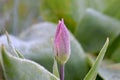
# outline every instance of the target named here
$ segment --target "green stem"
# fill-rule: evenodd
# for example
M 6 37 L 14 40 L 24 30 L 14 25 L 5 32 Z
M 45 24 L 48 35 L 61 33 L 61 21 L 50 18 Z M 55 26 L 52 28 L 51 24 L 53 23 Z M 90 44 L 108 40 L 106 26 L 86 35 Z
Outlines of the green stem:
M 65 64 L 61 64 L 60 67 L 60 80 L 64 80 L 64 68 Z

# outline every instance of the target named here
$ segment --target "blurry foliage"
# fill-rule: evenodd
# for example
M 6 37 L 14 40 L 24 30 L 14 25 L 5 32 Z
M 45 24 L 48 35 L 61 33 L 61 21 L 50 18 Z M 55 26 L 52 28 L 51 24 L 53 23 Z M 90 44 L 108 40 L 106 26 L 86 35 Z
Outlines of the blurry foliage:
M 60 80 L 52 74 L 40 65 L 39 65 L 36 63 L 29 60 L 23 59 L 22 58 L 13 56 L 8 53 L 3 45 L 2 44 L 1 52 L 0 56 L 2 57 L 0 58 L 1 60 L 2 67 L 4 72 L 5 80 Z
M 23 54 L 27 59 L 33 60 L 37 62 L 42 65 L 50 71 L 52 71 L 52 65 L 53 61 L 52 60 L 53 58 L 48 55 L 48 53 L 46 57 L 42 57 L 41 61 L 39 60 L 41 55 L 36 55 L 36 53 L 41 53 L 41 54 L 50 52 L 50 54 L 53 53 L 50 48 L 52 44 L 50 42 L 52 42 L 47 38 L 50 38 L 51 34 L 53 39 L 53 33 L 49 34 L 49 31 L 55 30 L 55 25 L 48 24 L 47 26 L 54 26 L 50 29 L 46 27 L 44 32 L 43 30 L 45 29 L 36 29 L 30 28 L 30 26 L 39 22 L 47 21 L 57 23 L 59 19 L 64 18 L 65 24 L 66 24 L 68 28 L 76 38 L 77 39 L 73 39 L 72 46 L 72 53 L 71 57 L 66 66 L 66 80 L 79 80 L 83 79 L 88 70 L 88 63 L 86 62 L 86 58 L 85 52 L 92 53 L 98 53 L 105 41 L 106 37 L 110 37 L 110 44 L 107 51 L 105 56 L 108 60 L 109 61 L 113 61 L 113 63 L 110 63 L 110 66 L 115 66 L 114 68 L 109 67 L 109 64 L 104 65 L 104 67 L 100 66 L 99 75 L 99 77 L 104 79 L 107 80 L 111 78 L 111 80 L 114 79 L 109 76 L 115 76 L 119 77 L 118 75 L 120 70 L 119 65 L 115 65 L 115 64 L 120 62 L 120 9 L 120 0 L 0 0 L 0 34 L 2 35 L 6 29 L 12 36 L 13 43 Z M 48 45 L 50 46 L 45 46 L 49 44 L 40 44 L 43 43 L 47 40 L 49 40 L 46 42 L 51 44 Z M 41 46 L 36 46 L 41 39 L 43 39 L 43 40 L 39 45 Z M 5 42 L 5 40 L 1 40 L 1 44 Z M 23 53 L 27 53 L 31 52 L 30 55 L 26 54 Z M 43 36 L 39 35 L 37 34 L 42 33 Z M 0 39 L 3 39 L 3 36 L 0 36 Z M 28 43 L 31 47 L 26 46 L 26 43 L 28 46 Z M 43 49 L 39 51 L 39 47 Z M 82 47 L 86 51 L 84 52 L 82 49 Z M 37 27 L 39 27 L 44 25 L 40 25 Z M 17 37 L 13 36 L 17 34 Z M 46 38 L 42 37 L 46 35 Z M 80 43 L 83 46 L 79 46 Z M 43 47 L 46 47 L 44 51 Z M 74 73 L 70 73 L 74 71 L 76 72 Z M 49 63 L 51 65 L 46 65 Z M 119 79 L 115 77 L 117 79 L 115 80 L 119 80 Z M 81 67 L 85 67 L 86 68 L 81 68 Z M 114 74 L 109 74 L 109 73 L 113 73 Z M 24 44 L 24 46 L 20 46 Z M 93 54 L 91 55 L 95 55 L 97 54 Z M 97 75 L 97 79 L 99 80 Z M 78 39 L 79 43 L 77 41 Z M 46 31 L 47 28 L 47 33 Z M 38 50 L 35 49 L 37 48 Z M 90 61 L 89 59 L 88 62 Z M 104 60 L 103 63 L 105 62 Z
M 109 39 L 108 37 L 105 43 L 98 56 L 96 59 L 96 60 L 93 64 L 91 68 L 85 77 L 84 80 L 95 80 L 97 76 L 100 65 L 101 64 L 107 49 L 109 43 Z
M 33 26 L 26 30 L 25 32 L 21 33 L 19 37 L 16 37 L 11 35 L 9 36 L 12 44 L 16 47 L 15 48 L 19 50 L 27 59 L 32 60 L 38 63 L 43 66 L 48 70 L 51 72 L 52 72 L 52 69 L 54 58 L 53 41 L 50 39 L 54 37 L 55 32 L 56 28 L 54 27 L 58 25 L 56 25 L 51 23 L 47 23 L 47 22 L 45 23 L 40 23 Z M 79 80 L 83 79 L 87 72 L 88 72 L 89 68 L 86 60 L 86 56 L 84 51 L 83 50 L 81 46 L 77 41 L 71 33 L 70 37 L 71 41 L 71 55 L 69 60 L 66 65 L 65 74 L 66 75 L 65 78 L 67 80 Z M 6 46 L 8 51 L 11 52 L 11 50 L 8 45 L 6 38 L 6 35 L 4 35 L 0 37 L 0 45 L 3 44 Z M 75 72 L 77 73 L 73 73 L 73 69 Z
M 75 29 L 78 24 L 80 19 L 81 19 L 83 15 L 85 10 L 84 1 L 82 0 L 58 0 L 60 1 L 56 0 L 41 0 L 41 13 L 45 20 L 51 21 L 55 22 L 62 18 L 64 18 L 64 20 L 66 24 L 71 31 L 72 32 L 74 32 Z
M 119 0 L 84 0 L 63 0 L 59 1 L 53 0 L 52 1 L 46 0 L 42 0 L 41 2 L 42 10 L 41 8 L 41 13 L 45 20 L 52 21 L 57 21 L 61 18 L 64 18 L 66 23 L 68 26 L 68 27 L 73 34 L 74 32 L 77 39 L 78 39 L 84 48 L 87 52 L 91 52 L 93 53 L 99 51 L 101 46 L 102 46 L 106 38 L 106 37 L 110 37 L 110 41 L 111 41 L 117 37 L 112 38 L 111 36 L 118 35 L 120 31 L 119 30 L 119 20 L 117 20 L 115 16 L 117 15 L 118 16 L 120 15 L 119 12 Z M 66 15 L 70 14 L 69 19 Z M 66 22 L 70 20 L 73 22 Z M 91 10 L 92 8 L 92 11 L 88 11 L 89 9 Z M 75 24 L 71 25 L 71 24 L 75 22 Z M 50 15 L 54 15 L 55 16 L 50 16 Z M 69 6 L 67 5 L 69 2 Z M 118 4 L 118 5 L 116 4 L 117 2 Z M 53 17 L 57 16 L 56 17 L 56 18 Z M 116 13 L 113 12 L 115 11 Z M 115 26 L 115 30 L 114 28 Z M 110 31 L 109 29 L 110 27 Z M 84 37 L 83 35 L 84 33 Z M 114 6 L 115 5 L 117 6 Z
M 26 0 L 4 0 L 7 1 L 3 3 L 5 4 L 1 7 L 4 9 L 4 14 L 6 13 L 5 17 L 7 17 L 6 21 L 5 19 L 5 25 L 6 23 L 5 27 L 6 27 L 5 29 L 11 33 L 15 35 L 17 35 L 22 31 L 34 23 L 38 23 L 36 22 L 41 21 L 41 19 L 39 13 L 40 0 L 30 0 L 32 1 Z
M 120 29 L 119 31 L 120 26 L 119 28 L 120 23 L 119 21 L 103 14 L 95 10 L 91 9 L 87 9 L 85 13 L 85 15 L 83 19 L 81 21 L 79 25 L 76 29 L 75 35 L 77 39 L 81 42 L 85 50 L 89 52 L 95 52 L 99 51 L 102 45 L 103 45 L 106 38 L 107 37 L 109 37 L 111 42 L 120 34 Z M 83 35 L 84 33 L 84 37 Z

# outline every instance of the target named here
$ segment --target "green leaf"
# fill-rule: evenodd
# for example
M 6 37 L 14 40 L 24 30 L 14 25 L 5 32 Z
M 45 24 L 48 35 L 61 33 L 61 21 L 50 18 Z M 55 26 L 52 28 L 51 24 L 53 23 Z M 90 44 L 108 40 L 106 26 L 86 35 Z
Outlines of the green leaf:
M 0 80 L 4 80 L 4 78 L 3 78 L 3 70 L 2 70 L 2 67 L 0 62 Z M 1 61 L 0 61 L 1 62 Z
M 42 0 L 41 3 L 41 13 L 43 17 L 43 19 L 48 21 L 57 22 L 59 19 L 64 18 L 65 23 L 72 33 L 73 32 L 74 32 L 75 29 L 79 22 L 82 17 L 83 17 L 86 6 L 85 5 L 85 1 L 83 0 L 59 0 L 61 1 L 55 0 Z
M 12 44 L 10 39 L 9 36 L 8 32 L 6 32 L 7 41 L 12 54 L 20 58 L 24 58 L 24 57 L 17 49 L 16 50 Z
M 98 74 L 101 78 L 100 80 L 102 79 L 103 80 L 119 80 L 120 76 L 119 77 L 120 73 L 120 67 L 119 69 L 120 65 L 119 63 L 113 63 L 115 62 L 109 59 L 104 59 L 102 62 L 102 64 L 99 69 Z M 96 58 L 97 57 L 93 56 L 93 54 L 88 54 L 88 61 L 91 67 L 92 65 L 93 64 L 94 64 Z
M 52 74 L 43 67 L 36 63 L 32 61 L 25 59 L 18 58 L 13 56 L 5 50 L 4 46 L 2 46 L 1 52 L 0 57 L 1 55 L 1 60 L 0 60 L 2 64 L 3 72 L 4 70 L 4 75 L 6 80 L 54 80 L 52 79 L 56 80 L 60 80 L 58 79 Z
M 53 39 L 55 34 L 56 28 L 57 25 L 52 23 L 44 22 L 45 23 L 40 23 L 32 26 L 28 28 L 30 29 L 24 30 L 25 31 L 18 36 L 20 37 L 17 37 L 10 35 L 11 42 L 17 50 L 18 50 L 22 53 L 25 58 L 32 60 L 38 63 L 43 66 L 51 72 L 53 72 L 53 69 L 52 71 L 54 60 L 53 61 L 54 54 L 53 45 L 53 41 L 50 40 Z M 68 80 L 82 80 L 87 73 L 89 69 L 86 59 L 86 57 L 85 53 L 82 48 L 80 44 L 74 37 L 71 33 L 70 35 L 71 43 L 71 54 L 70 58 L 67 63 L 66 65 L 65 74 L 65 79 Z M 8 50 L 9 50 L 8 44 L 6 40 L 6 36 L 4 35 L 3 34 L 0 38 L 0 44 L 2 44 L 2 43 L 6 45 Z M 73 68 L 74 70 L 77 73 L 73 73 Z
M 17 54 L 19 58 L 23 58 L 24 60 L 24 56 L 16 49 L 15 48 L 16 54 Z
M 54 58 L 53 70 L 53 74 L 57 77 L 60 78 L 59 75 L 59 73 L 57 63 L 56 59 Z
M 108 48 L 107 53 L 106 53 L 108 57 L 112 60 L 116 62 L 120 62 L 120 53 L 119 55 L 120 49 L 120 35 L 118 35 L 114 40 L 113 42 L 112 40 L 112 42 Z
M 119 24 L 120 26 L 120 21 L 117 20 L 103 14 L 99 12 L 92 9 L 87 9 L 86 12 L 85 16 L 84 16 L 76 30 L 75 35 L 76 37 L 82 45 L 84 47 L 85 51 L 89 52 L 90 53 L 94 53 L 99 51 L 102 45 L 103 45 L 106 38 L 107 37 L 111 38 L 110 39 L 110 44 L 120 33 L 120 29 Z M 84 33 L 84 37 L 83 35 Z
M 75 32 L 74 31 L 78 25 L 81 19 L 83 18 L 86 8 L 92 8 L 96 10 L 101 12 L 104 11 L 104 10 L 106 7 L 105 1 L 103 0 L 62 0 L 58 1 L 54 0 L 48 1 L 50 0 L 42 0 L 41 3 L 40 12 L 41 10 L 41 15 L 42 15 L 44 20 L 55 22 L 57 22 L 59 19 L 64 18 L 64 20 L 67 26 L 70 30 L 71 32 Z
M 108 37 L 105 43 L 98 56 L 95 62 L 90 70 L 84 79 L 85 80 L 95 80 L 98 72 L 98 70 L 102 61 L 108 46 L 109 42 L 109 38 Z
M 120 7 L 119 2 L 120 4 L 120 0 L 108 0 L 110 1 L 106 0 L 107 1 L 105 1 L 107 5 L 108 3 L 108 5 L 103 12 L 103 13 L 107 15 L 115 18 L 120 20 L 120 10 L 119 12 Z

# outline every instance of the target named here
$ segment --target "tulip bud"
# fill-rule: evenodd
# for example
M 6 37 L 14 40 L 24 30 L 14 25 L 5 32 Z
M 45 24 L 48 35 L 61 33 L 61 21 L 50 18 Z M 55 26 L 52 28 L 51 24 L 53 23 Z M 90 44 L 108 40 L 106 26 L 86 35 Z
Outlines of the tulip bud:
M 54 42 L 55 56 L 55 57 L 58 62 L 58 63 L 63 64 L 65 64 L 69 58 L 70 54 L 70 40 L 69 33 L 64 23 L 63 19 L 60 21 L 59 22 L 57 28 L 55 37 Z

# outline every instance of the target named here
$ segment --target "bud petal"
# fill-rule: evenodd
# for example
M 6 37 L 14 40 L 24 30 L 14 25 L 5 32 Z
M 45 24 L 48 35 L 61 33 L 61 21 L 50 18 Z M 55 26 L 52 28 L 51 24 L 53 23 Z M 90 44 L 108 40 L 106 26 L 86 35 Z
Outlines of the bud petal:
M 70 40 L 69 33 L 64 23 L 63 19 L 60 21 L 59 22 L 57 28 L 55 37 L 54 42 L 55 56 L 57 60 L 60 64 L 62 64 L 67 63 L 65 62 L 69 59 L 70 53 Z

